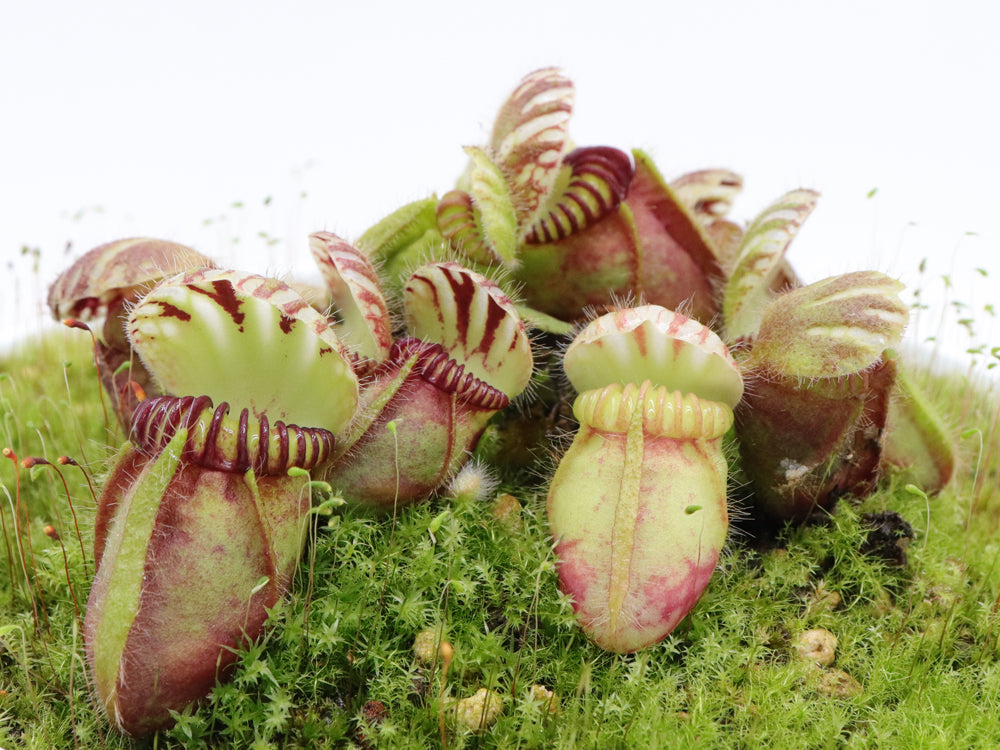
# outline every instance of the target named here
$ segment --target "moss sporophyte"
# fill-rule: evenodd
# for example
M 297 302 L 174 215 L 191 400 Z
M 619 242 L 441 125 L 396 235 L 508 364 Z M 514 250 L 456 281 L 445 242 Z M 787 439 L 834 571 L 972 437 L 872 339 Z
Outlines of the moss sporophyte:
M 941 490 L 954 469 L 951 441 L 893 353 L 909 320 L 896 280 L 868 270 L 803 285 L 785 259 L 786 249 L 817 201 L 814 191 L 794 189 L 745 228 L 725 216 L 743 180 L 729 170 L 704 170 L 666 182 L 646 154 L 609 147 L 575 147 L 567 134 L 575 88 L 562 72 L 548 68 L 527 75 L 501 107 L 487 144 L 466 149 L 468 167 L 452 191 L 401 207 L 351 243 L 327 231 L 312 234 L 309 245 L 325 281 L 321 288 L 216 268 L 210 259 L 180 245 L 153 239 L 121 240 L 88 252 L 51 286 L 53 315 L 95 332 L 95 361 L 128 439 L 103 482 L 95 523 L 96 572 L 83 623 L 87 658 L 97 696 L 117 729 L 136 735 L 167 727 L 233 673 L 239 651 L 259 643 L 271 612 L 291 587 L 306 536 L 314 478 L 358 510 L 388 511 L 443 495 L 457 474 L 455 508 L 477 494 L 481 463 L 467 464 L 488 429 L 558 412 L 570 399 L 578 429 L 550 479 L 546 509 L 558 583 L 586 637 L 606 651 L 633 653 L 667 637 L 700 600 L 716 569 L 729 531 L 728 462 L 722 441 L 734 435 L 759 514 L 782 522 L 830 512 L 839 496 L 869 494 L 887 467 L 920 455 L 928 490 Z M 506 699 L 485 686 L 448 710 L 476 732 L 499 718 Z M 453 515 L 439 511 L 425 529 L 432 550 L 450 538 Z M 523 531 L 520 501 L 506 493 L 503 528 Z M 461 579 L 450 570 L 441 597 L 461 596 Z M 557 452 L 547 434 L 538 453 Z

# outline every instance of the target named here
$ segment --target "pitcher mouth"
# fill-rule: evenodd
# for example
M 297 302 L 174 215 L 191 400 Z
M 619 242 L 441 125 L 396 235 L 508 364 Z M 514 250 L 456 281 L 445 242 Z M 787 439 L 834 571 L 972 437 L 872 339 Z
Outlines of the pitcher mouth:
M 233 472 L 244 472 L 251 469 L 259 475 L 281 474 L 293 467 L 309 470 L 324 462 L 331 454 L 334 444 L 334 434 L 322 428 L 306 428 L 281 422 L 270 423 L 266 415 L 254 416 L 245 408 L 236 416 L 230 416 L 230 405 L 224 401 L 215 408 L 209 396 L 185 397 L 162 396 L 142 401 L 133 414 L 132 439 L 139 451 L 155 456 L 164 449 L 179 429 L 187 429 L 188 436 L 183 448 L 181 459 L 209 469 Z
M 478 378 L 463 365 L 453 358 L 441 344 L 408 337 L 397 339 L 393 344 L 387 362 L 380 367 L 380 371 L 397 367 L 414 357 L 413 371 L 423 380 L 445 393 L 453 395 L 460 401 L 474 408 L 488 410 L 501 410 L 510 403 L 510 398 L 500 390 Z
M 574 404 L 574 414 L 580 423 L 601 431 L 625 434 L 636 410 L 642 415 L 642 427 L 645 434 L 651 438 L 665 437 L 677 440 L 717 439 L 722 437 L 733 424 L 733 412 L 727 405 L 653 384 L 648 380 L 640 384 L 610 384 L 602 389 L 594 389 L 580 394 Z

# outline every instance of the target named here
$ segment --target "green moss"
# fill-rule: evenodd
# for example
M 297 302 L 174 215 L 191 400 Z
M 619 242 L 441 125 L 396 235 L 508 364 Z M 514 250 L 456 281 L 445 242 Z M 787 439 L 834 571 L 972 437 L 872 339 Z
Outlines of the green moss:
M 265 639 L 242 653 L 236 677 L 154 740 L 159 748 L 426 748 L 440 745 L 439 715 L 445 708 L 448 748 L 772 747 L 776 748 L 989 746 L 1000 733 L 1000 612 L 1000 549 L 995 481 L 998 451 L 990 448 L 996 401 L 956 377 L 932 380 L 926 391 L 961 427 L 980 429 L 963 440 L 966 456 L 954 485 L 934 499 L 892 481 L 862 504 L 843 500 L 828 518 L 765 536 L 733 538 L 705 595 L 688 618 L 659 645 L 629 657 L 607 654 L 586 641 L 575 625 L 570 602 L 559 594 L 544 516 L 544 488 L 505 486 L 523 505 L 521 528 L 494 520 L 489 502 L 436 502 L 406 509 L 395 518 L 346 509 L 317 517 L 293 595 L 279 607 Z M 80 614 L 92 576 L 93 500 L 81 470 L 61 466 L 80 523 L 78 540 L 61 480 L 52 468 L 20 469 L 20 498 L 29 515 L 19 548 L 11 514 L 18 497 L 13 461 L 1 462 L 6 545 L 0 556 L 0 742 L 3 748 L 129 748 L 136 744 L 115 734 L 91 699 L 83 659 Z M 99 475 L 121 435 L 105 438 L 104 420 L 85 337 L 69 333 L 0 363 L 1 441 L 22 456 L 71 454 Z M 446 709 L 483 686 L 507 697 L 500 718 L 482 735 L 454 728 Z M 824 627 L 839 638 L 835 662 L 824 670 L 796 661 L 791 644 L 798 633 Z M 904 566 L 892 557 L 893 541 L 873 546 L 868 514 L 895 512 L 913 528 Z M 413 639 L 425 627 L 439 630 L 455 651 L 449 670 L 416 662 Z M 847 672 L 859 687 L 836 695 L 823 687 L 835 668 Z M 556 692 L 559 711 L 529 697 L 536 683 Z M 60 542 L 42 532 L 48 522 L 60 531 Z

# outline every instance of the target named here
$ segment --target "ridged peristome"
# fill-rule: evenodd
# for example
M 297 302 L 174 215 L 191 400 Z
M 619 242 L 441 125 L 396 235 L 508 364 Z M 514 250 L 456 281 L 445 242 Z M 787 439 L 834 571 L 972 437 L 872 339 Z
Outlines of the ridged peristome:
M 290 468 L 313 469 L 329 457 L 333 449 L 334 437 L 328 430 L 287 425 L 280 421 L 271 424 L 265 414 L 255 418 L 245 408 L 236 416 L 230 416 L 230 406 L 225 402 L 214 408 L 210 397 L 160 397 L 144 401 L 134 413 L 132 438 L 137 448 L 152 456 L 158 455 L 181 428 L 188 432 L 180 458 L 208 469 L 242 472 L 252 469 L 259 475 L 283 474 Z
M 733 411 L 723 403 L 704 400 L 693 394 L 669 390 L 646 381 L 640 384 L 611 384 L 599 390 L 593 390 L 580 394 L 573 406 L 574 415 L 580 423 L 598 430 L 625 434 L 637 408 L 641 410 L 643 432 L 650 437 L 668 437 L 681 440 L 692 439 L 713 439 L 723 436 L 733 424 Z
M 529 244 L 541 244 L 555 242 L 585 230 L 617 209 L 626 195 L 633 173 L 632 160 L 627 153 L 611 147 L 578 148 L 567 154 L 563 161 L 558 180 L 534 223 L 524 230 L 524 241 Z
M 510 400 L 503 392 L 475 376 L 461 364 L 451 357 L 441 344 L 423 341 L 410 337 L 394 341 L 387 365 L 390 369 L 415 356 L 413 372 L 442 391 L 453 395 L 461 401 L 476 409 L 500 410 L 509 405 Z

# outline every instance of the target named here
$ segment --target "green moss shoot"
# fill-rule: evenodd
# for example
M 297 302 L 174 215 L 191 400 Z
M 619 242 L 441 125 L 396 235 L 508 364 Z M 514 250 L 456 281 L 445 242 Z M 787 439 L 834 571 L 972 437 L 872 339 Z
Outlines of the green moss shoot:
M 88 479 L 97 484 L 123 437 L 105 415 L 85 333 L 60 330 L 0 360 L 0 442 L 18 457 L 40 456 L 57 465 L 26 469 L 9 459 L 0 462 L 4 548 L 0 557 L 0 748 L 422 748 L 442 746 L 441 722 L 448 748 L 682 748 L 985 747 L 1000 737 L 1000 562 L 996 385 L 959 373 L 922 377 L 928 392 L 962 437 L 963 461 L 955 482 L 937 498 L 892 479 L 863 503 L 843 499 L 829 517 L 764 535 L 734 535 L 704 596 L 689 617 L 661 643 L 633 656 L 610 655 L 589 643 L 575 625 L 571 603 L 557 591 L 555 565 L 544 519 L 544 483 L 502 484 L 521 504 L 521 519 L 512 518 L 509 499 L 498 516 L 491 500 L 434 501 L 386 518 L 335 503 L 327 489 L 318 484 L 312 536 L 291 596 L 276 609 L 267 638 L 242 653 L 236 677 L 154 739 L 138 743 L 114 732 L 90 695 L 80 625 L 94 564 L 92 557 L 94 502 Z M 484 687 L 505 695 L 503 712 L 482 732 L 455 725 L 453 705 Z M 833 664 L 823 668 L 797 660 L 792 644 L 798 633 L 824 627 L 839 639 Z M 413 647 L 417 633 L 432 628 L 453 649 L 450 663 L 417 661 Z M 540 700 L 537 685 L 554 692 L 554 700 Z M 65 453 L 82 466 L 56 464 Z

